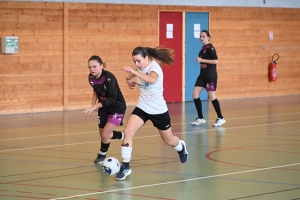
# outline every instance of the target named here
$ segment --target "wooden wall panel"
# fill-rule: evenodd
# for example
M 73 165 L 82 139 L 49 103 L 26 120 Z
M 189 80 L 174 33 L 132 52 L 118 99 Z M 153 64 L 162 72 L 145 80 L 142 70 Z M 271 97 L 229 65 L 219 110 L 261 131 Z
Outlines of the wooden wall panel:
M 132 50 L 137 46 L 149 46 L 154 47 L 158 45 L 158 11 L 175 11 L 210 12 L 210 30 L 212 37 L 211 41 L 217 50 L 219 61 L 218 67 L 219 77 L 217 95 L 219 99 L 240 98 L 247 98 L 263 96 L 291 95 L 300 93 L 300 68 L 297 64 L 300 60 L 300 9 L 272 8 L 212 7 L 165 6 L 147 5 L 124 5 L 84 3 L 10 2 L 0 2 L 0 36 L 17 35 L 20 40 L 20 49 L 17 55 L 0 55 L 0 114 L 4 114 L 47 111 L 69 109 L 82 109 L 90 105 L 91 101 L 92 90 L 87 81 L 88 72 L 87 62 L 90 56 L 99 55 L 107 65 L 107 70 L 113 72 L 117 78 L 128 105 L 136 104 L 139 93 L 138 89 L 129 90 L 124 79 L 128 75 L 122 71 L 122 67 L 126 65 L 133 66 L 131 55 Z M 268 65 L 274 52 L 280 55 L 277 69 L 277 81 L 270 83 L 268 79 Z M 274 40 L 270 41 L 268 37 L 269 30 L 274 32 Z
M 0 54 L 0 80 L 1 86 L 0 91 L 0 114 L 49 111 L 63 109 L 62 100 L 62 82 L 63 78 L 62 73 L 62 20 L 62 3 L 44 3 L 12 2 L 0 2 L 0 36 L 19 36 L 19 53 L 11 55 Z

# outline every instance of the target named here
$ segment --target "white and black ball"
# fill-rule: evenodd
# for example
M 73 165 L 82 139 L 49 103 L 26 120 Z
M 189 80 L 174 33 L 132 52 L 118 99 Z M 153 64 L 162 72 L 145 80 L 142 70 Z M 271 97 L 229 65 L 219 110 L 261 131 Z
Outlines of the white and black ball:
M 116 175 L 120 170 L 120 163 L 116 158 L 112 157 L 109 157 L 107 158 L 103 161 L 102 168 L 106 175 L 111 176 Z

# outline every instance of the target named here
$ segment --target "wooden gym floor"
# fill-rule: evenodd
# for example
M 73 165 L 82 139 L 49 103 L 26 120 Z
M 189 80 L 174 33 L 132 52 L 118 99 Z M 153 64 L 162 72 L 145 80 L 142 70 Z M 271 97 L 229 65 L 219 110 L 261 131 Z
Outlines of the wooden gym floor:
M 205 200 L 235 200 L 239 199 L 260 200 L 266 199 L 277 200 L 291 200 L 300 199 L 300 95 L 289 96 L 228 100 L 220 100 L 222 111 L 227 121 L 221 128 L 212 128 L 216 115 L 210 102 L 203 101 L 204 115 L 208 122 L 202 125 L 196 126 L 189 125 L 196 118 L 196 111 L 192 102 L 168 104 L 172 122 L 172 127 L 174 134 L 186 141 L 190 158 L 187 163 L 181 165 L 177 153 L 171 148 L 164 144 L 155 128 L 148 122 L 139 130 L 134 139 L 133 154 L 131 163 L 132 173 L 125 181 L 116 181 L 114 177 L 105 175 L 102 171 L 100 166 L 93 163 L 99 150 L 99 140 L 96 111 L 90 115 L 82 115 L 82 110 L 58 112 L 10 115 L 0 115 L 0 199 L 71 199 L 94 200 L 98 199 L 119 200 L 186 200 L 198 199 Z M 120 141 L 112 141 L 108 155 L 121 160 L 120 151 Z M 129 107 L 124 121 L 126 124 L 127 119 L 133 108 Z

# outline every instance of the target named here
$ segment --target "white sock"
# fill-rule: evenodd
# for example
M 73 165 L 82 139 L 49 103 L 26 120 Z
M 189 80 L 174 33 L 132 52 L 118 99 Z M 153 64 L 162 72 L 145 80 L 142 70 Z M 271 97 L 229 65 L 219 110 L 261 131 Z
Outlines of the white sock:
M 182 144 L 180 139 L 178 145 L 174 147 L 175 150 L 179 152 L 180 151 L 183 149 L 183 145 Z
M 101 152 L 100 150 L 100 155 L 106 155 L 107 152 Z
M 131 159 L 132 147 L 129 147 L 121 146 L 121 151 L 122 161 L 125 162 L 130 162 Z

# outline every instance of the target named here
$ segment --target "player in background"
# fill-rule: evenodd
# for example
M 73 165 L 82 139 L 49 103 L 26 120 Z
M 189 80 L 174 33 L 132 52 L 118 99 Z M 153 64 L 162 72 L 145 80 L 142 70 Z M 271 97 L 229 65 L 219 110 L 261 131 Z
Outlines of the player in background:
M 137 85 L 140 90 L 140 94 L 137 106 L 135 108 L 129 118 L 125 126 L 124 133 L 124 139 L 121 146 L 122 164 L 120 171 L 115 178 L 118 180 L 124 180 L 127 176 L 131 174 L 131 169 L 129 164 L 131 159 L 133 141 L 133 137 L 137 130 L 146 123 L 149 119 L 157 129 L 161 136 L 161 137 L 166 144 L 172 147 L 178 152 L 180 160 L 183 164 L 188 160 L 188 154 L 185 142 L 172 134 L 171 123 L 167 105 L 163 96 L 163 73 L 162 69 L 158 63 L 159 62 L 170 64 L 174 62 L 173 57 L 172 50 L 158 47 L 154 48 L 144 47 L 136 47 L 132 53 L 132 58 L 137 69 L 133 69 L 127 66 L 122 69 L 129 74 L 126 79 L 128 86 L 132 89 Z M 137 82 L 132 81 L 133 77 L 137 77 Z
M 105 160 L 107 152 L 109 148 L 111 139 L 117 139 L 122 140 L 124 136 L 124 133 L 119 131 L 115 131 L 116 126 L 123 126 L 123 118 L 125 114 L 126 108 L 126 103 L 118 84 L 116 77 L 110 72 L 103 69 L 107 66 L 103 63 L 101 58 L 97 55 L 93 55 L 88 61 L 88 66 L 90 73 L 88 77 L 89 83 L 93 88 L 92 106 L 89 107 L 82 112 L 88 114 L 98 109 L 98 124 L 101 141 L 100 152 L 97 156 L 93 163 L 101 163 Z
M 195 106 L 197 110 L 198 116 L 195 121 L 190 124 L 194 125 L 198 125 L 200 124 L 207 123 L 203 116 L 202 109 L 202 105 L 201 101 L 199 97 L 204 88 L 207 90 L 209 98 L 213 105 L 218 117 L 213 125 L 214 127 L 218 127 L 223 125 L 227 121 L 223 117 L 218 99 L 216 97 L 217 80 L 218 76 L 217 73 L 216 64 L 218 63 L 218 59 L 215 48 L 213 46 L 209 41 L 211 37 L 207 30 L 200 31 L 200 40 L 203 46 L 197 58 L 196 57 L 196 62 L 200 62 L 201 72 L 196 81 L 193 91 L 192 98 L 193 96 Z

